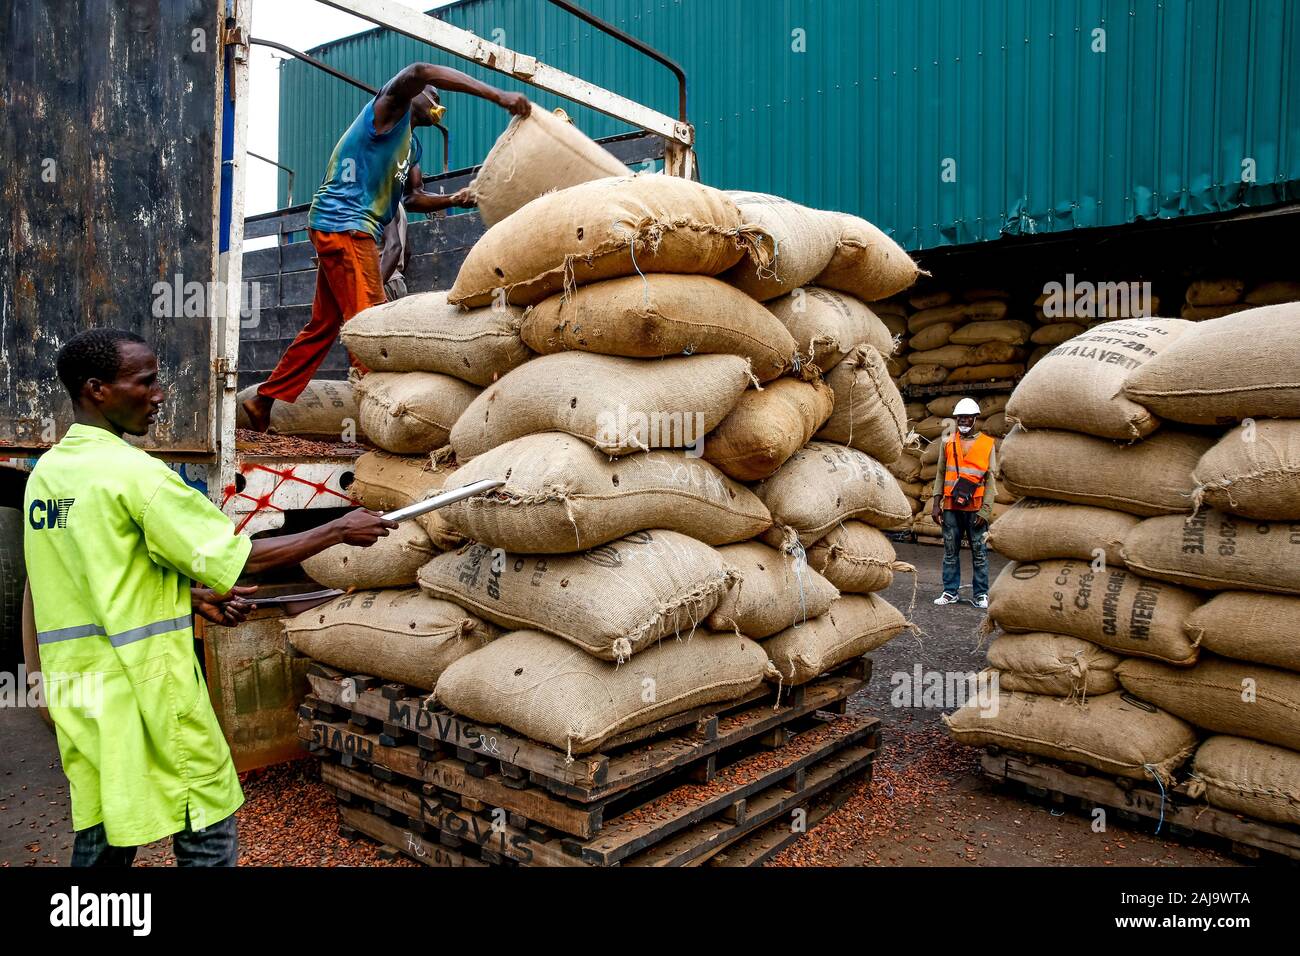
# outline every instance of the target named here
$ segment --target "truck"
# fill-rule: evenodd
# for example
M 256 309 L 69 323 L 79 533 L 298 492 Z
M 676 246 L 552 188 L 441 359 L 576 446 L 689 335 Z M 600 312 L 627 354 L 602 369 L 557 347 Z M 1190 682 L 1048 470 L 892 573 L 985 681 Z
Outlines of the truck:
M 164 0 L 146 7 L 131 0 L 76 0 L 76 15 L 37 0 L 14 0 L 0 16 L 0 85 L 9 101 L 0 125 L 0 151 L 8 160 L 2 196 L 8 241 L 0 244 L 0 667 L 7 669 L 21 657 L 29 680 L 40 669 L 22 560 L 23 496 L 27 473 L 72 422 L 72 406 L 52 368 L 61 343 L 95 325 L 130 328 L 152 343 L 168 398 L 151 433 L 137 444 L 161 458 L 229 515 L 236 533 L 258 535 L 303 530 L 355 505 L 347 492 L 361 446 L 350 442 L 241 441 L 237 436 L 236 392 L 254 364 L 240 354 L 279 348 L 306 321 L 315 271 L 305 234 L 306 204 L 245 217 L 244 202 L 248 152 L 249 51 L 258 42 L 287 52 L 373 94 L 373 89 L 283 44 L 251 36 L 252 0 Z M 540 61 L 389 0 L 318 0 L 377 25 L 621 120 L 638 131 L 600 141 L 630 167 L 661 162 L 667 174 L 695 177 L 694 132 L 686 117 L 686 77 L 673 61 L 566 0 L 546 0 L 672 69 L 679 85 L 679 116 L 670 117 Z M 236 628 L 215 628 L 196 617 L 195 635 L 213 703 L 241 771 L 297 756 L 296 709 L 306 687 L 304 663 L 281 637 L 281 610 L 267 607 Z M 406 278 L 411 292 L 447 287 L 484 226 L 475 213 L 412 222 L 410 240 L 416 259 Z M 448 170 L 425 176 L 426 189 L 451 193 L 471 181 L 476 169 Z M 302 590 L 301 579 L 259 581 L 263 596 Z M 275 237 L 269 248 L 245 251 L 245 241 Z

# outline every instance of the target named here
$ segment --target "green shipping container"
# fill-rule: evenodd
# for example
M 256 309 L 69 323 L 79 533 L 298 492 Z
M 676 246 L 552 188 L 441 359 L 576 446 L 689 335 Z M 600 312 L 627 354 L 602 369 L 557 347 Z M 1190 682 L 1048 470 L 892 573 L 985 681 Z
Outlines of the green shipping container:
M 850 211 L 878 223 L 910 250 L 1285 203 L 1300 197 L 1300 3 L 1286 0 L 580 0 L 587 9 L 676 59 L 686 70 L 702 180 L 716 186 L 773 192 L 812 206 Z M 668 71 L 543 0 L 465 0 L 435 11 L 444 20 L 672 115 L 677 111 L 676 81 Z M 298 172 L 298 201 L 318 182 L 334 143 L 364 103 L 364 94 L 295 60 L 282 68 L 280 102 L 280 160 Z M 311 51 L 329 63 L 377 86 L 412 60 L 447 63 L 507 89 L 527 87 L 398 35 L 374 30 Z M 474 98 L 448 94 L 446 122 L 452 131 L 451 168 L 477 165 L 506 124 L 505 113 Z M 534 90 L 534 98 L 546 107 L 562 106 L 594 138 L 630 131 L 615 120 Z M 425 130 L 425 171 L 436 172 L 442 148 L 435 131 Z

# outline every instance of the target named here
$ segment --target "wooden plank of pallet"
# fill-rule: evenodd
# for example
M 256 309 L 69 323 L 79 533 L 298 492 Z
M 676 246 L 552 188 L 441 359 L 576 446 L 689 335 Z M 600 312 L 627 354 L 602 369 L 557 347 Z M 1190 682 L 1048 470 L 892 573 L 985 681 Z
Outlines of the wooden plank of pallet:
M 872 718 L 857 718 L 854 729 L 831 736 L 823 743 L 797 758 L 791 756 L 747 783 L 730 788 L 703 799 L 674 802 L 673 790 L 638 809 L 644 811 L 611 820 L 593 840 L 581 844 L 566 840 L 566 849 L 579 854 L 584 861 L 597 865 L 607 866 L 624 859 L 672 835 L 722 811 L 740 800 L 746 800 L 744 817 L 748 817 L 748 797 L 798 776 L 834 753 L 847 748 L 878 732 L 880 721 Z M 773 754 L 763 754 L 763 758 L 782 760 L 780 751 Z M 731 820 L 734 826 L 741 821 Z
M 459 851 L 432 843 L 416 833 L 359 808 L 340 806 L 339 811 L 345 826 L 402 852 L 414 859 L 429 866 L 448 867 L 487 867 L 487 863 L 473 858 Z
M 410 778 L 475 801 L 512 810 L 535 822 L 583 839 L 591 838 L 601 827 L 604 805 L 577 805 L 555 798 L 544 789 L 530 784 L 516 788 L 500 775 L 474 776 L 464 763 L 454 758 L 425 759 L 417 747 L 407 744 L 392 746 L 384 745 L 378 736 L 360 731 L 346 724 L 300 718 L 299 737 L 310 744 L 343 753 L 359 753 L 372 763 L 373 772 L 382 779 L 384 771 Z
M 420 821 L 460 841 L 489 849 L 501 856 L 527 865 L 550 866 L 582 866 L 578 860 L 564 852 L 558 841 L 540 841 L 533 836 L 510 825 L 508 821 L 487 820 L 471 812 L 443 806 L 425 795 L 402 786 L 383 782 L 331 763 L 321 765 L 322 782 L 348 791 L 393 809 L 411 819 Z
M 859 744 L 836 752 L 824 761 L 808 770 L 804 787 L 800 792 L 790 792 L 778 784 L 747 799 L 745 821 L 739 824 L 731 824 L 718 817 L 709 818 L 623 862 L 623 866 L 682 866 L 709 855 L 719 848 L 789 813 L 832 787 L 859 774 L 869 773 L 877 752 L 875 747 Z
M 1060 793 L 1151 819 L 1160 820 L 1163 806 L 1163 817 L 1166 824 L 1214 836 L 1300 861 L 1300 833 L 1293 829 L 1233 814 L 1189 797 L 1179 789 L 1168 790 L 1163 801 L 1160 792 L 1143 784 L 1122 786 L 1110 777 L 1093 773 L 1085 776 L 1071 773 L 1054 763 L 1005 752 L 981 755 L 982 767 L 987 776 L 998 781 L 1012 781 L 1051 792 Z
M 779 819 L 720 848 L 718 852 L 696 862 L 712 867 L 755 867 L 760 866 L 800 839 L 843 805 L 855 793 L 855 787 L 852 781 L 828 791 L 806 808 L 803 830 L 796 830 L 785 819 Z

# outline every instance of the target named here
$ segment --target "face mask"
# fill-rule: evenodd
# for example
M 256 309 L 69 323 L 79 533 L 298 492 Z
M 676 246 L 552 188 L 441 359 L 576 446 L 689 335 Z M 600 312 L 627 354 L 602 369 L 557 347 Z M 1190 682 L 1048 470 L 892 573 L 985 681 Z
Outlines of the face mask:
M 971 433 L 973 429 L 973 426 L 967 425 L 959 425 L 957 429 L 959 433 L 963 435 L 967 435 Z

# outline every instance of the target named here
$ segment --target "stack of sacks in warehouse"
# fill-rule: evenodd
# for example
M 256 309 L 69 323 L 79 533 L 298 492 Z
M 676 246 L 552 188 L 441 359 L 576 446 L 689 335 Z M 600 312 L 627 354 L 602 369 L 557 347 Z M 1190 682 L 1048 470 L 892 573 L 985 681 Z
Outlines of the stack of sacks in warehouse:
M 475 309 L 501 300 L 524 308 L 522 342 L 540 355 L 504 374 L 470 403 L 449 433 L 457 484 L 497 477 L 504 487 L 446 508 L 439 517 L 471 543 L 432 559 L 417 572 L 421 589 L 511 632 L 449 666 L 436 683 L 437 702 L 475 721 L 503 725 L 572 754 L 590 752 L 610 737 L 678 711 L 744 696 L 766 678 L 779 686 L 803 683 L 885 642 L 907 626 L 901 614 L 875 595 L 901 566 L 878 529 L 906 519 L 902 492 L 866 447 L 896 458 L 906 434 L 901 402 L 883 366 L 891 337 L 869 309 L 844 291 L 885 286 L 889 295 L 913 280 L 916 270 L 902 250 L 861 220 L 807 210 L 771 197 L 735 196 L 675 177 L 647 175 L 599 180 L 541 196 L 494 226 L 470 252 L 447 299 Z
M 975 746 L 986 745 L 1083 764 L 1109 774 L 1167 784 L 1193 751 L 1198 737 L 1189 723 L 1157 707 L 1149 710 L 1125 700 L 1116 675 L 1123 658 L 1173 669 L 1194 665 L 1199 649 L 1183 628 L 1203 600 L 1195 590 L 1147 577 L 1129 565 L 1122 545 L 1145 517 L 1180 525 L 1193 511 L 1192 471 L 1215 439 L 1163 423 L 1145 407 L 1123 395 L 1127 380 L 1177 345 L 1195 325 L 1181 320 L 1137 319 L 1101 325 L 1057 347 L 1025 375 L 1005 411 L 1014 426 L 1002 445 L 1001 478 L 1020 499 L 990 530 L 990 546 L 1012 559 L 991 587 L 987 627 L 1005 632 L 990 644 L 988 656 L 998 678 L 997 708 L 982 708 L 977 700 L 944 719 L 955 740 Z
M 1300 282 L 1280 280 L 1263 280 L 1250 284 L 1239 278 L 1202 278 L 1191 282 L 1186 290 L 1180 314 L 1182 318 L 1195 321 L 1218 318 L 1261 306 L 1280 304 L 1300 301 Z
M 1207 600 L 1186 619 L 1186 635 L 1202 649 L 1193 667 L 1180 669 L 1152 661 L 1126 660 L 1116 670 L 1122 688 L 1212 734 L 1199 748 L 1192 763 L 1192 787 L 1216 807 L 1273 822 L 1300 826 L 1300 551 L 1300 304 L 1267 306 L 1197 323 L 1191 332 L 1127 378 L 1124 394 L 1166 420 L 1203 428 L 1215 427 L 1221 436 L 1194 466 L 1191 476 L 1194 517 L 1151 517 L 1127 532 L 1123 551 L 1129 567 L 1150 578 L 1202 591 Z
M 1159 316 L 1160 298 L 1151 294 L 1149 284 L 1135 281 L 1115 282 L 1075 281 L 1072 275 L 1064 283 L 1054 282 L 1034 300 L 1033 316 L 1038 324 L 1029 340 L 1035 347 L 1025 364 L 1031 369 L 1059 345 L 1096 326 L 1127 319 Z

